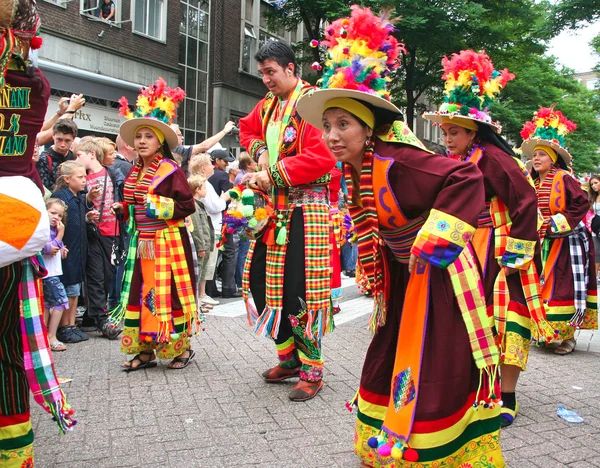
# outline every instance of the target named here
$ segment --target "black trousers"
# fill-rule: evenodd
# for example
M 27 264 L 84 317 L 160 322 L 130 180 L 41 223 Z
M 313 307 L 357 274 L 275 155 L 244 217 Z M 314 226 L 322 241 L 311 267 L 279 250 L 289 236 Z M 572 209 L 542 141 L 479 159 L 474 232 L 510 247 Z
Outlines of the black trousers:
M 24 368 L 23 355 L 23 349 L 20 320 L 20 311 L 18 291 L 23 273 L 23 268 L 20 261 L 1 268 L 0 269 L 0 392 L 2 396 L 0 400 L 0 415 L 14 415 L 29 412 L 29 389 Z
M 222 284 L 222 292 L 223 296 L 231 295 L 237 292 L 237 287 L 235 279 L 235 275 L 237 262 L 237 256 L 238 244 L 235 240 L 233 234 L 227 233 L 225 236 L 225 241 L 223 245 L 223 250 L 219 251 L 219 257 L 217 261 L 217 268 Z M 212 280 L 207 282 L 205 288 L 207 296 L 217 296 L 218 292 L 215 280 Z
M 88 306 L 87 311 L 88 317 L 98 325 L 102 322 L 107 319 L 106 307 L 112 279 L 114 275 L 114 268 L 110 262 L 110 255 L 113 241 L 113 237 L 105 236 L 90 237 L 88 239 L 88 257 L 86 267 L 86 279 Z
M 304 226 L 304 220 L 301 208 L 295 208 L 292 214 L 289 230 L 289 240 L 287 247 L 284 267 L 283 308 L 278 336 L 275 340 L 276 345 L 285 343 L 290 337 L 294 336 L 289 318 L 290 314 L 297 315 L 302 308 L 300 298 L 305 301 L 306 295 L 305 277 Z M 259 241 L 255 245 L 250 272 L 250 288 L 258 313 L 262 313 L 266 305 L 266 259 L 267 247 L 264 243 Z

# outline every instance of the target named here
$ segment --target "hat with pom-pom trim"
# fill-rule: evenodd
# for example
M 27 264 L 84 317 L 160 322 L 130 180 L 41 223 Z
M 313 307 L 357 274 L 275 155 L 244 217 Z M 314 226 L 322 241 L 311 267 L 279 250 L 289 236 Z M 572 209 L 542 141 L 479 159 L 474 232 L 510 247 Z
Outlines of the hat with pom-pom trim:
M 368 106 L 384 109 L 398 115 L 401 111 L 391 102 L 387 86 L 391 79 L 391 75 L 398 67 L 398 56 L 404 46 L 391 34 L 394 30 L 387 11 L 378 16 L 374 15 L 369 8 L 363 8 L 353 5 L 350 17 L 336 20 L 325 31 L 326 39 L 320 43 L 327 48 L 327 58 L 323 66 L 323 75 L 318 84 L 321 89 L 310 91 L 297 102 L 297 110 L 301 117 L 311 125 L 323 129 L 322 115 L 334 99 L 339 106 L 344 98 L 351 107 L 348 111 L 373 128 L 375 121 L 373 114 Z
M 561 111 L 555 110 L 553 106 L 549 108 L 540 108 L 534 115 L 531 121 L 526 122 L 523 127 L 520 134 L 524 140 L 521 146 L 521 150 L 528 159 L 532 159 L 535 148 L 539 146 L 551 148 L 558 156 L 558 160 L 554 162 L 560 165 L 564 169 L 568 171 L 571 165 L 572 157 L 566 145 L 566 136 L 577 128 L 576 124 L 565 117 Z
M 514 74 L 508 72 L 506 68 L 501 71 L 496 71 L 489 56 L 483 51 L 479 53 L 472 50 L 464 50 L 459 53 L 452 54 L 451 58 L 445 57 L 441 60 L 445 72 L 442 77 L 445 81 L 444 102 L 437 111 L 423 113 L 423 118 L 431 120 L 439 125 L 455 121 L 457 125 L 476 131 L 476 122 L 487 125 L 497 133 L 501 133 L 502 128 L 500 124 L 493 121 L 489 112 L 490 108 L 507 82 L 515 78 Z

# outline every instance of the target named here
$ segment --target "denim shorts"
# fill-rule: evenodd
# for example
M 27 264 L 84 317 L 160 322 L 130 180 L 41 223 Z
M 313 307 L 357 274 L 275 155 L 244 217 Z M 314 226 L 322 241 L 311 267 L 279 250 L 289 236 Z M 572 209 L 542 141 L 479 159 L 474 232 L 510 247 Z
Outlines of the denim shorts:
M 78 284 L 69 285 L 65 286 L 65 289 L 67 297 L 79 297 L 81 293 L 81 283 L 76 283 Z
M 68 300 L 65 288 L 58 277 L 43 278 L 44 307 L 48 309 L 52 309 L 58 307 L 68 308 Z

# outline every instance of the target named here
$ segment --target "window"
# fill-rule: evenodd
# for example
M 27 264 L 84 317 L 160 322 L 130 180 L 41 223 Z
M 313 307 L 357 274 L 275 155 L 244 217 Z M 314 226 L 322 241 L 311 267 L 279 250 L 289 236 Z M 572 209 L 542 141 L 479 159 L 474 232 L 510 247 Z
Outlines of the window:
M 83 15 L 94 19 L 101 20 L 101 17 L 105 17 L 109 16 L 111 8 L 111 3 L 114 7 L 114 16 L 107 20 L 111 23 L 120 23 L 121 19 L 121 8 L 122 0 L 80 0 L 80 13 Z M 52 3 L 56 3 L 60 6 L 67 4 L 67 0 L 56 0 Z
M 145 35 L 157 40 L 162 41 L 166 41 L 166 25 L 167 13 L 166 15 L 167 0 L 133 0 L 133 31 L 137 33 Z
M 290 32 L 281 27 L 276 31 L 270 28 L 264 14 L 274 8 L 263 0 L 241 0 L 244 11 L 243 16 L 246 21 L 242 23 L 242 41 L 240 65 L 241 70 L 253 74 L 258 74 L 257 65 L 253 58 L 259 48 L 267 42 L 273 40 L 282 40 L 292 44 L 303 39 L 303 29 L 301 25 L 295 30 Z
M 179 46 L 179 86 L 186 90 L 185 103 L 179 107 L 178 116 L 178 122 L 184 136 L 184 144 L 195 144 L 206 139 L 207 130 L 206 125 L 207 115 L 209 46 L 208 48 L 210 3 L 206 1 L 190 0 L 181 0 L 181 14 Z
M 597 87 L 600 81 L 599 79 L 595 78 L 596 79 L 591 79 L 586 81 L 586 83 L 585 83 L 588 90 L 595 90 Z

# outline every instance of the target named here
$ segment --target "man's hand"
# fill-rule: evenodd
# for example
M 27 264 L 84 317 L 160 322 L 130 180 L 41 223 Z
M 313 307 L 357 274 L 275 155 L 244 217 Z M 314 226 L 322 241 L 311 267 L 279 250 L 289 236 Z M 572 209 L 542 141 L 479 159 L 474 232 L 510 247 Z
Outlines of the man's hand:
M 58 105 L 59 107 L 57 114 L 59 114 L 59 116 L 63 116 L 68 109 L 69 103 L 69 98 L 65 97 L 62 97 L 59 101 Z
M 83 99 L 83 94 L 78 94 L 80 95 L 72 94 L 68 106 L 66 110 L 71 111 L 76 111 L 80 110 L 85 103 L 86 102 L 84 98 Z
M 261 170 L 260 172 L 254 173 L 249 183 L 249 187 L 253 188 L 257 188 L 265 192 L 269 191 L 271 188 L 271 180 L 266 170 Z
M 235 123 L 232 121 L 228 121 L 225 125 L 223 129 L 223 131 L 225 134 L 226 135 L 230 133 L 235 126 Z
M 269 167 L 269 163 L 270 159 L 269 152 L 268 150 L 264 150 L 259 157 L 258 164 L 258 168 L 261 172 L 265 170 Z
M 409 273 L 413 274 L 412 273 L 417 263 L 424 266 L 427 262 L 413 254 L 411 254 L 408 267 Z
M 111 205 L 110 212 L 115 215 L 120 214 L 123 212 L 123 205 L 120 203 L 116 202 Z

